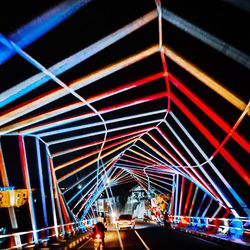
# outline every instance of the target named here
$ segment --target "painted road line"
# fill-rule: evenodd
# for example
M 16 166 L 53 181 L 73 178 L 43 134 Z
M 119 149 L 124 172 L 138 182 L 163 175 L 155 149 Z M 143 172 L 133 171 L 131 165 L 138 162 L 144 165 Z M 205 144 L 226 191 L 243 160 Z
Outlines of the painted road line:
M 139 234 L 136 230 L 134 230 L 136 234 L 141 241 L 144 246 L 147 250 L 151 250 L 150 249 L 143 240 Z
M 78 249 L 82 249 L 91 239 L 90 237 L 85 243 L 78 247 Z
M 116 231 L 118 236 L 119 242 L 121 249 L 122 250 L 124 250 L 124 248 L 121 238 L 120 233 L 117 227 L 116 226 Z

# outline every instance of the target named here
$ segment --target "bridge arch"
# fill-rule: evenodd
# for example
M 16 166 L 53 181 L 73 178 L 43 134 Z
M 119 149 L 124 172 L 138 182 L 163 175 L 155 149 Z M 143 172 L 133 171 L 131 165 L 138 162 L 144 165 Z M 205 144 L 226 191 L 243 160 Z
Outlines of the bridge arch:
M 98 216 L 92 207 L 102 192 L 112 193 L 112 187 L 137 183 L 148 193 L 152 192 L 166 194 L 170 197 L 168 211 L 174 224 L 183 227 L 200 224 L 218 229 L 220 223 L 231 223 L 230 219 L 242 220 L 241 225 L 246 225 L 249 215 L 250 179 L 249 168 L 249 95 L 247 90 L 250 62 L 246 44 L 241 41 L 235 40 L 234 36 L 244 37 L 238 31 L 229 27 L 235 23 L 244 27 L 249 11 L 221 2 L 217 4 L 218 9 L 211 3 L 205 3 L 205 7 L 198 6 L 201 13 L 194 10 L 186 11 L 177 5 L 159 1 L 148 0 L 142 5 L 127 1 L 120 7 L 113 1 L 76 1 L 74 6 L 69 0 L 53 5 L 40 6 L 43 12 L 34 13 L 25 5 L 29 21 L 13 19 L 9 28 L 7 24 L 0 37 L 1 59 L 3 66 L 3 82 L 0 95 L 1 105 L 0 129 L 1 203 L 1 216 L 9 232 L 31 232 L 31 238 L 17 234 L 11 244 L 16 246 L 31 241 L 38 243 L 40 238 L 74 232 L 81 222 Z M 26 190 L 25 203 L 21 207 L 10 196 L 20 189 Z M 218 17 L 220 8 L 226 8 L 222 18 Z M 208 14 L 209 10 L 215 12 L 214 19 Z M 226 34 L 229 29 L 233 36 Z

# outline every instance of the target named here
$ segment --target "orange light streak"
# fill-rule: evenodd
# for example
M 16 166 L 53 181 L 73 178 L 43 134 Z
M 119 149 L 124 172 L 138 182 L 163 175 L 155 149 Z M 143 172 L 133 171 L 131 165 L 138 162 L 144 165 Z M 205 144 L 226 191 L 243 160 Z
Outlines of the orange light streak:
M 95 159 L 87 163 L 65 175 L 58 179 L 58 182 L 60 182 L 64 180 L 70 176 L 82 170 L 83 169 L 84 169 L 92 164 L 96 163 L 98 160 L 98 158 Z M 107 156 L 130 144 L 134 142 L 135 141 L 137 140 L 135 139 L 132 140 L 127 142 L 118 147 L 117 147 L 114 149 L 110 151 L 105 154 L 101 155 L 99 159 L 105 158 Z
M 240 110 L 243 111 L 245 110 L 246 104 L 245 102 L 241 100 L 224 87 L 220 83 L 209 76 L 197 67 L 192 64 L 183 58 L 167 46 L 163 46 L 166 56 L 176 63 L 192 75 L 199 80 L 208 87 L 214 91 Z M 247 115 L 250 116 L 250 110 Z

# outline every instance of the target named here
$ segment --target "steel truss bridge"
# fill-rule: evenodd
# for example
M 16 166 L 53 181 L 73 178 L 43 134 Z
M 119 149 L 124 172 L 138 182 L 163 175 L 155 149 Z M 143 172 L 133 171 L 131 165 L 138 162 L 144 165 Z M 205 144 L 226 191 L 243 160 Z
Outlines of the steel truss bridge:
M 100 194 L 113 187 L 137 183 L 147 192 L 153 191 L 170 195 L 169 214 L 174 225 L 182 229 L 196 230 L 200 228 L 215 235 L 221 233 L 230 240 L 232 236 L 241 240 L 249 236 L 250 217 L 249 124 L 249 72 L 250 66 L 248 28 L 250 7 L 238 1 L 206 1 L 202 3 L 152 0 L 136 1 L 65 0 L 61 1 L 41 1 L 37 3 L 17 3 L 7 4 L 1 19 L 4 25 L 0 37 L 1 88 L 0 99 L 0 207 L 0 227 L 7 230 L 0 239 L 14 249 L 55 237 L 73 233 L 97 216 L 92 206 Z M 10 195 L 24 189 L 23 197 L 18 196 L 20 204 Z M 20 12 L 15 13 L 13 7 Z

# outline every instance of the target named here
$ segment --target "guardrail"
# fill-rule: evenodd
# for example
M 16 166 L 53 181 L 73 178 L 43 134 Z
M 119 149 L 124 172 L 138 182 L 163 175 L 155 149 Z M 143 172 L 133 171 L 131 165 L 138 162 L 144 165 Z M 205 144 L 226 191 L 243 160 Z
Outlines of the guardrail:
M 250 238 L 250 218 L 243 217 L 235 218 L 222 218 L 200 217 L 178 216 L 169 215 L 169 221 L 174 227 L 183 228 L 192 228 L 193 230 L 197 230 L 205 232 L 208 234 L 223 234 L 226 236 L 232 236 L 240 238 Z
M 22 249 L 28 247 L 39 245 L 44 246 L 48 245 L 51 241 L 61 241 L 78 234 L 84 234 L 87 238 L 90 234 L 91 229 L 96 220 L 94 217 L 93 219 L 85 220 L 80 223 L 71 223 L 54 226 L 49 227 L 40 229 L 33 231 L 34 230 L 27 231 L 6 233 L 4 229 L 0 234 L 0 249 Z

